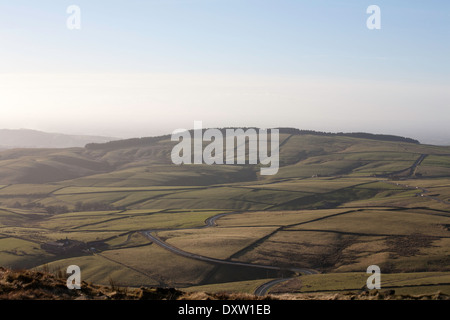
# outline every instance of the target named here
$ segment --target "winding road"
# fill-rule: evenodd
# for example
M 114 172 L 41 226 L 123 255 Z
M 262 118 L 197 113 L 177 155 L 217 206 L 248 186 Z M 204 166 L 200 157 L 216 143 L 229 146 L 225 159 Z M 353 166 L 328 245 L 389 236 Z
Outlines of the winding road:
M 313 270 L 306 269 L 300 268 L 284 268 L 273 266 L 264 265 L 233 261 L 214 258 L 204 256 L 184 251 L 165 242 L 158 237 L 152 233 L 156 231 L 162 231 L 160 230 L 149 230 L 142 233 L 150 240 L 154 243 L 171 252 L 185 257 L 207 262 L 229 265 L 247 267 L 257 268 L 271 270 L 284 270 L 299 273 L 306 274 L 310 274 L 317 273 Z
M 171 245 L 159 238 L 156 234 L 159 231 L 183 230 L 181 229 L 155 229 L 153 230 L 141 231 L 142 234 L 155 244 L 175 254 L 185 257 L 201 261 L 219 264 L 263 269 L 280 271 L 283 270 L 306 275 L 311 274 L 316 274 L 319 273 L 315 270 L 303 268 L 285 268 L 274 266 L 265 265 L 234 261 L 214 258 L 208 257 L 185 251 Z M 272 280 L 257 288 L 255 292 L 256 295 L 265 295 L 271 287 L 277 284 L 292 279 L 290 278 L 282 278 L 278 279 Z M 227 213 L 222 213 L 209 218 L 205 220 L 205 225 L 200 228 L 217 227 L 216 221 L 225 216 L 242 212 L 229 212 Z M 199 226 L 195 228 L 188 228 L 191 229 L 199 229 Z
M 306 275 L 319 273 L 315 270 L 303 268 L 284 268 L 273 266 L 234 261 L 208 257 L 188 252 L 173 246 L 160 239 L 156 234 L 159 231 L 181 230 L 179 229 L 153 229 L 155 230 L 141 231 L 142 234 L 155 244 L 175 254 L 185 257 L 201 261 L 219 264 L 257 268 L 269 270 L 283 270 Z M 255 290 L 254 295 L 263 296 L 274 286 L 280 283 L 293 279 L 294 278 L 281 278 L 271 280 L 261 285 Z M 213 227 L 217 226 L 216 221 L 219 219 L 228 215 L 241 213 L 239 210 L 234 212 L 222 213 L 209 218 L 205 220 L 205 225 L 201 227 L 189 228 L 190 229 L 195 229 Z M 409 177 L 415 174 L 416 169 L 428 155 L 426 154 L 421 154 L 411 167 L 399 171 L 394 173 L 401 173 L 409 170 L 407 177 Z M 418 187 L 413 187 L 406 185 L 384 181 L 382 181 L 413 189 L 421 189 L 422 193 L 418 193 L 417 196 L 428 197 L 443 203 L 450 204 L 446 201 L 426 195 L 428 190 Z
M 280 283 L 290 280 L 294 278 L 279 278 L 281 279 L 276 279 L 265 283 L 260 286 L 255 290 L 254 294 L 258 296 L 262 296 L 266 295 L 269 290 L 274 286 Z

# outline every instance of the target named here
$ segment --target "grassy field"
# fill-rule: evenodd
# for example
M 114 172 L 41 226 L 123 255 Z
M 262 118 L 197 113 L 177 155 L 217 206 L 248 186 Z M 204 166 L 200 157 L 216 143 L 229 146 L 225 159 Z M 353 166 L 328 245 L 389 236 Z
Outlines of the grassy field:
M 172 286 L 192 291 L 229 292 L 252 292 L 262 284 L 276 278 L 289 276 L 295 279 L 272 288 L 271 292 L 285 293 L 328 292 L 361 289 L 365 282 L 367 266 L 376 264 L 380 266 L 386 288 L 395 288 L 396 292 L 415 294 L 449 289 L 450 251 L 450 148 L 400 142 L 371 140 L 341 136 L 299 135 L 281 134 L 280 171 L 275 176 L 260 176 L 258 166 L 243 165 L 227 166 L 187 165 L 175 166 L 170 163 L 170 151 L 173 143 L 166 139 L 120 146 L 104 145 L 94 148 L 79 148 L 55 150 L 7 150 L 0 154 L 0 264 L 16 268 L 46 268 L 59 273 L 72 263 L 81 266 L 83 280 L 132 287 L 144 285 Z M 167 245 L 190 253 L 221 260 L 214 262 L 200 260 L 177 253 L 154 243 L 141 232 L 151 230 Z M 80 250 L 50 251 L 46 245 L 65 239 L 83 244 Z M 298 275 L 294 268 L 305 268 L 321 272 L 316 275 Z M 275 267 L 271 269 L 229 264 L 237 262 Z M 214 225 L 206 225 L 206 220 L 220 214 Z M 422 154 L 425 159 L 417 166 L 413 166 Z
M 195 286 L 182 288 L 183 291 L 190 292 L 198 292 L 219 293 L 223 292 L 232 293 L 244 293 L 253 294 L 258 287 L 273 279 L 261 279 L 263 280 L 258 280 L 240 281 L 223 283 L 206 285 Z
M 315 292 L 328 293 L 351 292 L 360 292 L 366 284 L 367 279 L 371 274 L 357 272 L 349 273 L 335 273 L 316 275 L 308 275 L 293 279 L 277 285 L 269 292 L 273 294 L 281 294 L 286 292 L 295 293 L 310 293 Z M 381 274 L 381 291 L 386 290 L 395 290 L 396 294 L 408 295 L 430 294 L 440 292 L 450 294 L 450 273 L 430 272 L 423 272 L 421 273 L 405 273 Z
M 197 230 L 183 230 L 159 232 L 157 235 L 163 239 L 167 239 L 167 243 L 186 251 L 209 257 L 221 259 L 227 259 L 237 252 L 245 248 L 261 238 L 273 232 L 277 228 L 273 227 L 268 227 L 250 228 L 246 227 L 226 228 L 219 227 Z
M 39 247 L 39 245 L 33 242 L 15 238 L 11 237 L 7 237 L 3 238 L 0 238 L 0 246 L 2 249 L 0 252 L 0 260 L 2 265 L 8 267 L 13 266 L 17 268 L 27 268 L 31 267 L 37 263 L 47 260 L 52 258 L 52 255 L 47 253 Z

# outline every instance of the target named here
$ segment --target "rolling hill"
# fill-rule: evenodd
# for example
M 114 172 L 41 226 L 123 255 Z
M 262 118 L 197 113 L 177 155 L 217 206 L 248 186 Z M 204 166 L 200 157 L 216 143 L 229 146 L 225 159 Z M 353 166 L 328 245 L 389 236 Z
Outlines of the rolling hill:
M 384 286 L 405 294 L 431 294 L 437 290 L 449 294 L 450 238 L 450 147 L 425 145 L 409 138 L 359 133 L 326 133 L 284 128 L 280 130 L 280 168 L 276 175 L 262 176 L 258 165 L 174 165 L 171 161 L 171 151 L 176 142 L 171 141 L 170 135 L 90 144 L 83 147 L 56 149 L 13 149 L 0 152 L 0 265 L 16 268 L 35 268 L 59 271 L 72 264 L 80 265 L 84 278 L 105 285 L 112 279 L 123 286 L 136 287 L 144 286 L 176 287 L 188 291 L 259 293 L 266 292 L 305 294 L 322 291 L 328 293 L 361 290 L 365 284 L 365 269 L 373 263 L 380 266 L 386 280 Z
M 104 186 L 159 185 L 209 185 L 219 183 L 254 181 L 260 180 L 255 166 L 244 165 L 228 166 L 209 166 L 205 165 L 177 167 L 171 163 L 170 154 L 175 142 L 170 141 L 170 135 L 166 136 L 115 141 L 104 143 L 89 143 L 85 148 L 53 149 L 16 149 L 0 152 L 0 178 L 3 184 L 56 182 L 72 179 L 78 179 L 72 183 L 87 186 L 100 185 Z M 293 177 L 308 177 L 315 175 L 359 174 L 386 173 L 405 168 L 413 164 L 414 160 L 421 154 L 445 155 L 450 153 L 450 148 L 421 145 L 415 140 L 400 137 L 365 134 L 333 134 L 298 130 L 285 128 L 280 130 L 280 172 L 273 179 Z M 104 176 L 106 181 L 101 181 Z

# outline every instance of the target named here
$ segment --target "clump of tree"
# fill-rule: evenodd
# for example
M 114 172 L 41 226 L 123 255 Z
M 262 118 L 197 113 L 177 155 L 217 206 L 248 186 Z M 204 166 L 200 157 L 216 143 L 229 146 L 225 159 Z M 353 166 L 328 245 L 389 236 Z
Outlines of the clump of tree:
M 66 213 L 70 212 L 70 211 L 66 205 L 54 205 L 50 206 L 46 206 L 45 209 L 46 210 L 48 214 L 59 214 Z
M 29 209 L 31 210 L 36 209 L 40 209 L 45 211 L 50 214 L 58 214 L 71 212 L 67 206 L 65 205 L 56 205 L 46 206 L 42 204 L 39 202 L 32 202 L 24 204 L 19 203 L 21 202 L 16 201 L 13 205 L 12 207 L 22 209 Z
M 12 205 L 13 208 L 26 209 L 31 209 L 29 210 L 38 209 L 43 210 L 50 214 L 59 214 L 72 212 L 93 211 L 101 211 L 120 210 L 125 209 L 122 207 L 116 207 L 110 204 L 100 202 L 96 202 L 84 203 L 80 201 L 77 202 L 72 210 L 66 205 L 52 205 L 46 206 L 38 202 L 33 202 L 22 204 L 17 201 Z
M 41 203 L 37 202 L 29 202 L 25 204 L 19 203 L 21 202 L 16 201 L 12 206 L 13 208 L 26 209 L 44 208 L 44 207 Z

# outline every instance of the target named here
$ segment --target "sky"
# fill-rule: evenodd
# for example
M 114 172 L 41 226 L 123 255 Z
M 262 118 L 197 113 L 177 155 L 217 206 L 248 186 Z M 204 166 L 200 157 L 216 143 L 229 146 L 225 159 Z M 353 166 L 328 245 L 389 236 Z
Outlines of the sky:
M 23 128 L 74 134 L 102 135 L 126 138 L 168 134 L 179 128 L 192 128 L 195 121 L 202 121 L 204 127 L 287 127 L 332 132 L 364 132 L 393 134 L 415 138 L 427 143 L 450 143 L 450 2 L 438 0 L 425 1 L 345 0 L 113 0 L 106 1 L 94 0 L 39 0 L 0 0 L 0 128 L 16 129 Z M 380 7 L 380 29 L 368 29 L 366 22 L 372 14 L 365 12 L 371 4 Z M 80 9 L 80 29 L 69 29 L 66 21 L 73 22 L 73 11 L 66 11 L 73 4 Z

